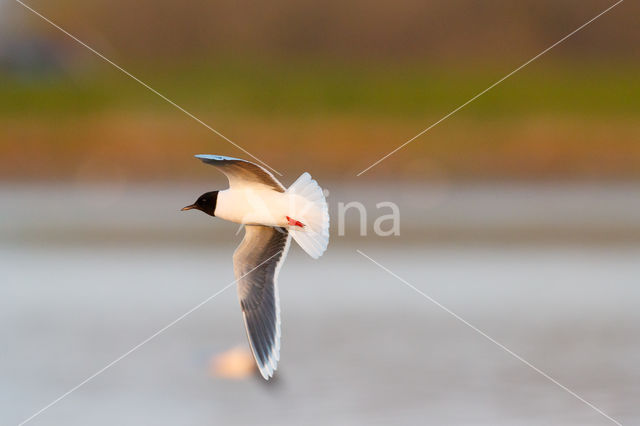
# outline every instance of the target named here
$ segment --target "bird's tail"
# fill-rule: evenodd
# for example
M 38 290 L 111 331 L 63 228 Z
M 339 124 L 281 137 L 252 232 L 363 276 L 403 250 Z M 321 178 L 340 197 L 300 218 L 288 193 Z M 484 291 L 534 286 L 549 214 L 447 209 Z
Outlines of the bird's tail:
M 309 173 L 305 172 L 285 191 L 292 196 L 291 199 L 295 207 L 289 220 L 289 231 L 294 239 L 312 258 L 316 259 L 322 255 L 328 246 L 329 238 L 329 219 L 328 206 L 322 189 Z

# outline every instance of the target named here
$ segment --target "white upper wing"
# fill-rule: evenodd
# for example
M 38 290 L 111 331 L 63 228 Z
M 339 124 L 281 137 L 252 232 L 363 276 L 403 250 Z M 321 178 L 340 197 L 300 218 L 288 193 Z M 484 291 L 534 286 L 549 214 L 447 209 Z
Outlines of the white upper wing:
M 279 192 L 284 192 L 285 188 L 269 171 L 258 165 L 245 160 L 235 158 L 216 155 L 209 155 L 204 154 L 194 156 L 207 164 L 214 166 L 227 176 L 231 188 L 251 185 L 252 186 L 261 185 Z

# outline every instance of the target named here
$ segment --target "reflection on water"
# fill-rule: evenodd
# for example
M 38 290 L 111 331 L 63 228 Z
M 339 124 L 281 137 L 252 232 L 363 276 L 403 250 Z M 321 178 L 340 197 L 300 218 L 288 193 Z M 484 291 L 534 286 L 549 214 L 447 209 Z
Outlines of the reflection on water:
M 252 376 L 238 381 L 211 376 L 212 357 L 246 343 L 239 307 L 232 287 L 34 420 L 32 424 L 122 425 L 231 424 L 505 424 L 609 424 L 606 419 L 356 253 L 359 248 L 625 425 L 640 421 L 637 397 L 640 393 L 640 314 L 639 310 L 640 244 L 551 244 L 456 242 L 433 244 L 403 244 L 401 240 L 335 239 L 325 257 L 315 262 L 294 246 L 283 268 L 280 281 L 283 322 L 282 354 L 278 379 L 272 386 Z M 64 241 L 20 240 L 5 222 L 0 247 L 0 359 L 0 424 L 16 424 L 233 280 L 231 261 L 233 243 L 190 244 L 188 237 L 157 243 Z M 220 227 L 195 215 L 190 219 L 230 235 L 220 240 L 233 238 L 234 226 Z M 28 209 L 23 221 L 12 219 L 24 229 L 37 229 L 37 215 Z M 85 230 L 92 220 L 77 212 L 78 226 Z M 50 219 L 63 221 L 66 217 L 52 208 Z

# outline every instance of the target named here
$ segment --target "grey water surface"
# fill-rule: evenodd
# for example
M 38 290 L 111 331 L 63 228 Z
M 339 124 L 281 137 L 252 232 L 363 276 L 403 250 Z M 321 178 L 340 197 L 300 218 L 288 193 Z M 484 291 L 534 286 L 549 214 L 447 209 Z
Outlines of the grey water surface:
M 451 424 L 462 425 L 605 425 L 614 423 L 503 349 L 498 342 L 622 424 L 640 424 L 640 286 L 640 244 L 634 236 L 640 226 L 639 212 L 629 210 L 637 201 L 633 187 L 559 189 L 491 186 L 483 188 L 449 188 L 436 197 L 433 189 L 415 188 L 401 199 L 404 237 L 358 237 L 357 224 L 348 225 L 346 237 L 334 236 L 328 252 L 316 262 L 294 246 L 280 276 L 283 335 L 278 379 L 269 385 L 254 377 L 236 381 L 212 377 L 208 370 L 212 356 L 247 343 L 234 287 L 228 289 L 30 421 L 34 425 L 179 425 L 250 424 L 279 425 Z M 192 201 L 200 189 L 22 187 L 2 189 L 0 244 L 0 424 L 16 425 L 233 281 L 231 257 L 237 238 L 234 225 L 216 223 L 203 215 L 180 213 L 176 209 Z M 347 201 L 353 194 L 365 197 L 374 218 L 378 192 L 365 189 L 330 195 Z M 356 252 L 358 248 L 425 294 L 419 293 Z M 419 203 L 419 197 L 433 200 L 429 208 Z M 47 212 L 33 210 L 44 202 Z M 422 206 L 423 212 L 408 211 Z

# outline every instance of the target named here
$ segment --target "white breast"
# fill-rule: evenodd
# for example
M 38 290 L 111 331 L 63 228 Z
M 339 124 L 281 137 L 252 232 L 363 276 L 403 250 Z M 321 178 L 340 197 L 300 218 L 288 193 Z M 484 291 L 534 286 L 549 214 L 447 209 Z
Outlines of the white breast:
M 215 216 L 230 221 L 243 224 L 258 224 L 270 226 L 285 226 L 287 223 L 286 217 L 290 210 L 290 194 L 279 192 L 268 189 L 256 189 L 248 187 L 246 188 L 237 188 L 224 190 L 219 192 L 215 212 Z

